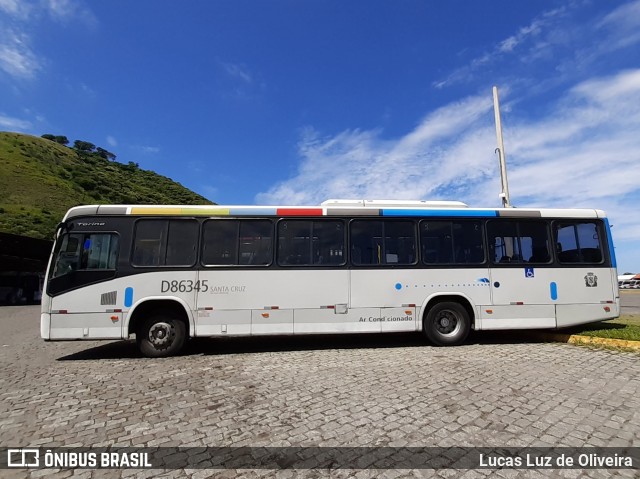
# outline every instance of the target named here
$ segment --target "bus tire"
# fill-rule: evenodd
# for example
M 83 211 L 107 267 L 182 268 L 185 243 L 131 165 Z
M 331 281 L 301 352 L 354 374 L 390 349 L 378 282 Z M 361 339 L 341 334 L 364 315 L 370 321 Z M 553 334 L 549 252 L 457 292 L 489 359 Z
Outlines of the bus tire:
M 139 350 L 145 357 L 166 357 L 178 354 L 185 344 L 186 340 L 186 327 L 184 322 L 170 315 L 159 313 L 151 316 L 144 321 L 136 334 L 136 339 Z
M 464 306 L 457 302 L 444 301 L 435 304 L 430 308 L 423 322 L 423 331 L 427 338 L 433 343 L 441 346 L 454 345 L 458 345 L 464 342 L 470 331 L 470 318 L 468 313 Z

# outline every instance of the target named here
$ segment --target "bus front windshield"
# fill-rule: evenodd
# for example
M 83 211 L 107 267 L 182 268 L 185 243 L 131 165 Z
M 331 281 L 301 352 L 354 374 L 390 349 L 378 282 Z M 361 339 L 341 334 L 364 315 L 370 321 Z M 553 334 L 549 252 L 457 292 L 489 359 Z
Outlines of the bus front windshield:
M 61 238 L 60 247 L 57 251 L 51 277 L 56 278 L 77 270 L 114 270 L 116 267 L 118 247 L 118 239 L 117 235 L 110 233 L 105 234 L 103 233 L 96 234 L 90 233 L 75 233 L 71 234 L 66 234 Z

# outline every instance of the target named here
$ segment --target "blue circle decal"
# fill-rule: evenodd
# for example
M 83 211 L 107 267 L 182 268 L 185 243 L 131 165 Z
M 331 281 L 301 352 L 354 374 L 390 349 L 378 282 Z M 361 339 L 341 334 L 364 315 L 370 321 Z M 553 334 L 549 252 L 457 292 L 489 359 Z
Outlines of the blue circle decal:
M 396 283 L 395 287 L 397 291 L 398 290 L 401 290 L 402 288 L 402 284 L 400 283 Z

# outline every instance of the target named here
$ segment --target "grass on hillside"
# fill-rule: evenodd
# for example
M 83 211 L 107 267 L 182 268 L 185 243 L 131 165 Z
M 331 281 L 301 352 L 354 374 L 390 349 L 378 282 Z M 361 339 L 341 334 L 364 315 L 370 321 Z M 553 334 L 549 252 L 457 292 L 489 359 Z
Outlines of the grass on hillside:
M 134 161 L 126 164 L 106 159 L 95 153 L 84 153 L 46 139 L 17 133 L 0 132 L 0 231 L 50 240 L 57 225 L 69 208 L 83 204 L 212 204 L 209 200 L 191 191 L 168 178 L 151 171 L 141 169 Z
M 635 341 L 640 341 L 640 315 L 623 315 L 616 319 L 598 322 L 561 330 L 560 332 L 568 334 L 574 334 L 594 337 Z

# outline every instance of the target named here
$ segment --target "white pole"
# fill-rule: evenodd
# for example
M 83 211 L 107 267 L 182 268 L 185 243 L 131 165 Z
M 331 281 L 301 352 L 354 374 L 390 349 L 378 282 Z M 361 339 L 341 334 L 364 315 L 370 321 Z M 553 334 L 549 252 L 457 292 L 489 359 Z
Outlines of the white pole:
M 495 115 L 496 131 L 498 147 L 496 150 L 498 152 L 500 165 L 502 191 L 500 195 L 502 201 L 503 207 L 510 207 L 510 203 L 506 167 L 506 157 L 504 147 L 501 124 L 500 112 L 499 107 L 498 90 L 496 86 L 493 87 L 494 111 Z

